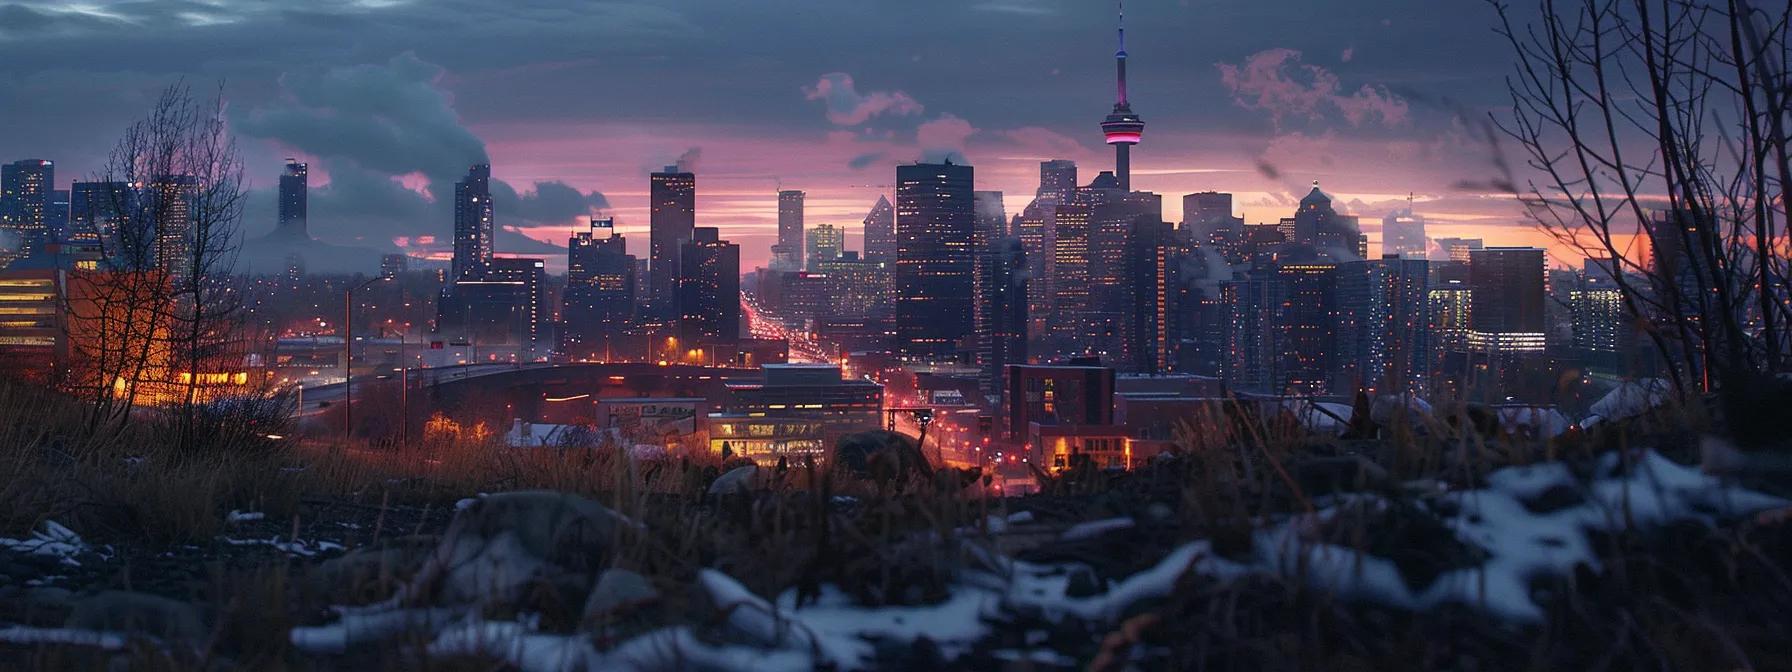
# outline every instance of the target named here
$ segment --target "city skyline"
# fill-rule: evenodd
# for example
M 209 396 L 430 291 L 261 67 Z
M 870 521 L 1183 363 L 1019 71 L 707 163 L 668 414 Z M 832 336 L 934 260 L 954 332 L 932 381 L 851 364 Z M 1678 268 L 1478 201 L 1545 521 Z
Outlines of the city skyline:
M 1038 160 L 1069 158 L 1091 173 L 1111 166 L 1112 155 L 1090 122 L 1113 101 L 1114 5 L 986 4 L 882 13 L 877 23 L 843 30 L 902 36 L 912 53 L 882 68 L 866 55 L 822 57 L 818 68 L 781 57 L 756 76 L 718 88 L 714 74 L 647 62 L 611 63 L 598 58 L 520 64 L 522 85 L 489 79 L 499 63 L 472 62 L 422 38 L 395 41 L 396 53 L 354 52 L 267 72 L 234 74 L 228 92 L 232 122 L 243 134 L 255 186 L 243 233 L 258 237 L 274 227 L 272 187 L 287 155 L 309 163 L 314 202 L 310 229 L 325 242 L 403 249 L 416 256 L 446 256 L 441 193 L 474 162 L 492 163 L 499 253 L 556 256 L 580 214 L 609 215 L 637 248 L 647 242 L 647 172 L 681 159 L 699 172 L 698 225 L 714 226 L 742 246 L 744 267 L 768 264 L 780 188 L 807 191 L 808 221 L 844 227 L 848 249 L 862 249 L 861 219 L 887 188 L 894 165 L 949 155 L 979 167 L 979 188 L 1006 192 L 1008 212 L 1020 211 Z M 1364 32 L 1288 44 L 1227 38 L 1193 53 L 1177 39 L 1191 30 L 1216 37 L 1224 23 L 1257 21 L 1251 11 L 1134 3 L 1129 39 L 1131 98 L 1151 114 L 1151 138 L 1133 153 L 1137 188 L 1171 196 L 1165 219 L 1180 221 L 1179 195 L 1201 191 L 1230 192 L 1248 224 L 1285 217 L 1313 178 L 1322 180 L 1342 209 L 1370 221 L 1371 257 L 1380 248 L 1376 222 L 1413 193 L 1435 236 L 1483 237 L 1501 245 L 1544 242 L 1508 197 L 1462 189 L 1464 183 L 1489 182 L 1490 150 L 1466 165 L 1475 124 L 1502 101 L 1502 60 L 1471 60 L 1448 76 L 1418 74 L 1396 36 L 1455 30 L 1469 45 L 1486 38 L 1448 21 L 1356 17 Z M 654 106 L 616 105 L 574 112 L 504 109 L 504 93 L 579 98 L 551 82 L 587 70 L 631 78 L 670 68 L 659 93 L 665 111 L 651 124 L 623 124 Z M 47 128 L 39 118 L 0 133 L 10 156 L 43 156 L 63 163 L 63 180 L 88 174 L 95 151 L 70 135 L 105 136 L 104 114 L 87 111 L 87 129 Z M 36 35 L 9 35 L 0 54 L 22 64 L 117 29 L 120 21 L 38 8 L 47 30 L 63 37 L 37 52 L 20 52 Z M 987 26 L 1001 53 L 951 66 L 926 58 L 928 49 L 960 50 L 949 31 L 923 31 L 915 19 L 930 13 Z M 268 18 L 225 2 L 216 26 L 163 16 L 168 33 L 226 33 Z M 649 12 L 666 21 L 708 23 L 728 11 L 692 3 Z M 357 9 L 405 36 L 406 4 Z M 685 99 L 707 93 L 729 102 L 747 88 L 755 102 L 701 110 Z M 806 7 L 784 12 L 795 27 L 850 9 Z M 65 87 L 32 99 L 51 108 L 93 95 Z M 321 136 L 333 123 L 345 138 L 371 133 L 371 147 L 357 148 Z M 630 44 L 634 52 L 654 53 L 687 40 L 674 30 L 661 45 Z M 1284 21 L 1298 25 L 1336 12 L 1322 7 Z M 988 90 L 1036 105 L 992 106 Z M 1442 111 L 1431 101 L 1445 98 L 1469 111 Z M 505 53 L 499 61 L 529 61 L 546 55 Z M 1043 54 L 1035 46 L 1047 39 L 1065 46 Z M 67 67 L 99 67 L 82 56 Z M 368 156 L 378 147 L 394 150 L 391 157 Z M 176 63 L 164 69 L 200 78 Z M 50 85 L 35 80 L 13 94 Z

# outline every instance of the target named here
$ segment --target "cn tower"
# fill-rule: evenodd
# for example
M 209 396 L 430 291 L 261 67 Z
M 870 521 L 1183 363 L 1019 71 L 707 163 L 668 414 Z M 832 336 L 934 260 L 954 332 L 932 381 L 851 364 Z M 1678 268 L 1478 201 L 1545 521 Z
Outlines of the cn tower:
M 1117 98 L 1112 111 L 1101 124 L 1107 143 L 1115 147 L 1116 157 L 1116 167 L 1115 174 L 1122 190 L 1130 191 L 1130 147 L 1139 143 L 1144 129 L 1144 122 L 1131 108 L 1127 98 L 1126 71 L 1127 54 L 1124 44 L 1124 14 L 1123 0 L 1119 5 L 1118 49 L 1115 54 L 1117 71 Z

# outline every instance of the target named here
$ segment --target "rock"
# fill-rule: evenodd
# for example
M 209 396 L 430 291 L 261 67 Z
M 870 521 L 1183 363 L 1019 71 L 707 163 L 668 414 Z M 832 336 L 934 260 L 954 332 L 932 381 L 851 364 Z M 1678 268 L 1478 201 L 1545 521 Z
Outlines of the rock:
M 707 493 L 712 496 L 744 494 L 750 492 L 753 479 L 758 471 L 758 466 L 750 464 L 735 468 L 721 475 L 708 488 Z
M 581 605 L 599 570 L 608 565 L 612 543 L 622 528 L 632 524 L 602 505 L 571 494 L 542 491 L 490 494 L 459 513 L 444 535 L 443 540 L 400 596 L 402 604 L 520 606 L 526 594 L 531 600 L 572 605 Z
M 877 430 L 846 435 L 839 440 L 835 448 L 835 464 L 862 478 L 886 481 L 918 473 L 931 474 L 931 468 L 915 441 L 908 436 L 884 430 Z
M 583 612 L 584 620 L 589 621 L 654 602 L 660 598 L 660 593 L 646 578 L 635 572 L 619 569 L 611 569 L 603 572 L 585 603 Z
M 321 562 L 309 577 L 315 593 L 329 596 L 333 599 L 355 602 L 371 601 L 390 595 L 392 589 L 418 572 L 439 542 L 438 538 L 426 535 L 416 535 L 387 540 L 375 547 L 360 548 Z
M 151 594 L 123 591 L 104 591 L 78 601 L 64 625 L 69 628 L 148 635 L 159 638 L 171 644 L 178 643 L 194 647 L 200 646 L 210 634 L 202 622 L 198 609 L 190 604 Z

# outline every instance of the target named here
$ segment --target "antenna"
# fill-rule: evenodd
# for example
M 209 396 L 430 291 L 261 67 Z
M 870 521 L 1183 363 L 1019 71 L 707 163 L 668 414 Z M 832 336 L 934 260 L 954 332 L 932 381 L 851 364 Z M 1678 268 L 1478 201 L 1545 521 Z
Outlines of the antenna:
M 1118 0 L 1118 44 L 1117 57 L 1125 58 L 1126 53 L 1124 43 L 1124 0 Z

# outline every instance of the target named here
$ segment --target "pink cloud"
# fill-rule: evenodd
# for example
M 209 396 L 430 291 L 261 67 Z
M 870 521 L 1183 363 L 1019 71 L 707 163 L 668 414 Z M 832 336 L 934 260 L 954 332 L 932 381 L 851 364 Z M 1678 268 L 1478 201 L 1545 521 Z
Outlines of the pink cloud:
M 849 126 L 858 125 L 880 114 L 908 115 L 922 112 L 924 106 L 902 91 L 874 91 L 862 94 L 857 91 L 852 75 L 841 72 L 824 73 L 812 87 L 802 87 L 807 100 L 819 100 L 824 102 L 828 119 L 835 124 Z
M 1217 64 L 1223 84 L 1232 92 L 1235 103 L 1246 109 L 1267 111 L 1278 125 L 1287 117 L 1321 118 L 1329 113 L 1339 114 L 1354 126 L 1375 120 L 1389 127 L 1408 121 L 1409 103 L 1380 87 L 1365 84 L 1354 92 L 1345 94 L 1338 76 L 1323 67 L 1300 63 L 1302 52 L 1285 48 L 1274 48 L 1252 54 L 1242 65 Z

